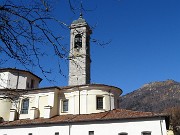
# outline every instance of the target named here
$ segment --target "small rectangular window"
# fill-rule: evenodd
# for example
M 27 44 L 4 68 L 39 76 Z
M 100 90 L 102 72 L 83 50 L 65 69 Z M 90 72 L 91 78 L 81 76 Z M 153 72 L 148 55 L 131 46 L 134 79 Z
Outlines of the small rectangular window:
M 94 135 L 94 131 L 89 131 L 89 135 Z
M 62 103 L 62 112 L 68 112 L 68 100 L 63 100 Z
M 117 135 L 128 135 L 128 133 L 124 132 L 120 133 Z
M 55 135 L 59 135 L 59 132 L 55 132 Z
M 28 114 L 29 104 L 29 99 L 23 99 L 22 101 L 21 110 L 21 114 Z
M 32 133 L 28 133 L 28 135 L 32 135 Z
M 143 130 L 142 135 L 151 135 L 151 132 L 149 131 L 144 131 Z
M 97 97 L 96 101 L 97 100 L 96 102 L 97 106 L 97 108 L 98 110 L 103 109 L 103 97 Z

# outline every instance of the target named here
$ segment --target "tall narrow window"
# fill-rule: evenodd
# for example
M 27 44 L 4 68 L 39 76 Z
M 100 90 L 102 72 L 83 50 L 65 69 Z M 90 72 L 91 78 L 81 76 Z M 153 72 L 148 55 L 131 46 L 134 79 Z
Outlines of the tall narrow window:
M 144 131 L 143 130 L 142 135 L 151 135 L 151 132 L 149 131 Z
M 89 135 L 94 135 L 94 131 L 89 131 Z
M 23 99 L 22 101 L 21 110 L 21 114 L 28 114 L 29 103 L 29 99 Z
M 62 111 L 63 112 L 68 112 L 68 100 L 63 100 L 62 103 L 62 108 L 63 106 Z
M 103 109 L 103 97 L 97 97 L 96 100 L 96 104 L 98 105 L 96 105 L 98 110 L 101 109 Z

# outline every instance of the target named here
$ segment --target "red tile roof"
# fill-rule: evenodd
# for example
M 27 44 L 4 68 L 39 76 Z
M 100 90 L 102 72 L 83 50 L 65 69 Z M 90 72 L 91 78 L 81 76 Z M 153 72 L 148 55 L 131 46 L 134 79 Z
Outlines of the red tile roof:
M 161 117 L 167 117 L 167 115 L 163 114 L 154 113 L 150 112 L 141 112 L 128 110 L 122 109 L 115 109 L 110 111 L 99 113 L 88 114 L 74 115 L 65 115 L 55 116 L 51 118 L 40 118 L 32 120 L 28 119 L 17 120 L 10 122 L 4 122 L 0 123 L 0 127 L 9 126 L 14 126 L 38 124 L 43 124 L 60 123 L 67 123 L 80 122 L 93 121 L 112 120 L 131 119 L 144 118 Z

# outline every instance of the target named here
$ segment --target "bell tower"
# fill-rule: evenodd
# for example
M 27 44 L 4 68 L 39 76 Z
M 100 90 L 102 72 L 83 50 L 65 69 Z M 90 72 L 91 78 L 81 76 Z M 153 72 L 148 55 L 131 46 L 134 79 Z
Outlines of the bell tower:
M 89 84 L 90 82 L 90 65 L 91 61 L 90 56 L 90 35 L 92 32 L 87 22 L 86 22 L 84 18 L 83 20 L 82 13 L 79 18 L 77 20 L 73 21 L 70 27 L 70 44 L 69 63 L 69 85 L 76 85 Z

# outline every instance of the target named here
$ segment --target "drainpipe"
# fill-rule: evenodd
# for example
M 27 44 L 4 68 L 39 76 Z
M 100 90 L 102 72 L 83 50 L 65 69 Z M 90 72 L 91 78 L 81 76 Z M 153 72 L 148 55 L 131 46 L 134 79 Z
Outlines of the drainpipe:
M 80 114 L 80 90 L 78 85 L 78 89 L 79 95 L 78 93 L 79 99 L 79 116 Z M 77 83 L 79 86 L 78 80 L 78 76 L 77 79 Z
M 161 131 L 161 135 L 163 135 L 162 125 L 162 121 L 160 116 L 160 123 Z
M 68 128 L 68 135 L 71 135 L 71 128 L 70 119 L 67 120 Z
M 69 135 L 71 135 L 71 126 L 69 122 L 68 121 L 69 125 Z
M 20 109 L 20 101 L 18 101 L 18 105 L 16 101 L 15 101 L 16 108 L 19 115 Z M 17 79 L 16 86 L 16 90 L 17 92 L 19 81 L 19 72 L 17 72 Z M 15 100 L 16 100 L 16 99 L 15 98 Z M 18 98 L 18 100 L 19 100 L 19 99 Z M 18 115 L 18 117 L 19 117 L 19 116 Z
M 80 114 L 80 106 L 81 108 L 80 103 L 80 90 L 78 86 L 79 94 L 79 116 Z

